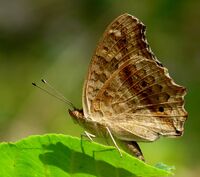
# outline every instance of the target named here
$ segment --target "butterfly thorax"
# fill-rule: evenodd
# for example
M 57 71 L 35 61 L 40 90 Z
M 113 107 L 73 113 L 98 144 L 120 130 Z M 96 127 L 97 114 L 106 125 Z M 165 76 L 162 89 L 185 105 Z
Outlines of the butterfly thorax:
M 76 109 L 74 110 L 68 110 L 70 115 L 73 119 L 74 122 L 79 124 L 82 127 L 88 131 L 96 135 L 97 136 L 104 137 L 108 136 L 107 135 L 106 127 L 102 121 L 101 123 L 85 117 L 82 109 Z

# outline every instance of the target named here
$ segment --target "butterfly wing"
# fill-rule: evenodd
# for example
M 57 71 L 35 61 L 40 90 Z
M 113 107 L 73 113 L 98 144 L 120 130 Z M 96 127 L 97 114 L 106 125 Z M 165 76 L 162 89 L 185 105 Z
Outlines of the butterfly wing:
M 107 28 L 104 33 L 102 38 L 99 43 L 91 61 L 90 67 L 89 68 L 88 75 L 85 81 L 83 91 L 83 105 L 84 113 L 86 117 L 92 114 L 93 110 L 92 103 L 97 94 L 104 84 L 105 81 L 111 76 L 113 72 L 117 70 L 121 64 L 128 60 L 136 55 L 140 56 L 144 56 L 150 60 L 155 59 L 154 55 L 150 50 L 148 44 L 146 43 L 144 34 L 145 30 L 145 26 L 136 18 L 128 14 L 123 14 L 114 20 Z
M 83 96 L 84 114 L 89 117 L 97 121 L 104 121 L 110 124 L 111 130 L 119 139 L 128 140 L 155 140 L 159 135 L 172 136 L 181 134 L 183 130 L 183 125 L 186 119 L 187 114 L 183 107 L 184 103 L 183 98 L 186 92 L 184 88 L 174 83 L 174 82 L 170 77 L 166 68 L 163 67 L 150 50 L 144 35 L 145 29 L 144 25 L 139 20 L 132 16 L 127 14 L 124 14 L 112 22 L 105 32 L 101 41 L 100 42 L 92 59 L 87 78 L 84 85 Z M 111 126 L 116 122 L 115 126 Z

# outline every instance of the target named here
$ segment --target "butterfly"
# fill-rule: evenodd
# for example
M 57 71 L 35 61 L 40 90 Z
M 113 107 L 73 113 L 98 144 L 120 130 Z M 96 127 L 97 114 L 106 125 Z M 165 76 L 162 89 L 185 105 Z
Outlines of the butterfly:
M 145 35 L 145 27 L 143 23 L 134 16 L 125 13 L 114 20 L 106 29 L 97 47 L 90 64 L 87 76 L 84 83 L 82 98 L 83 109 L 77 109 L 69 110 L 70 115 L 86 130 L 84 134 L 91 139 L 96 136 L 111 138 L 116 148 L 120 151 L 118 145 L 115 140 L 123 144 L 126 149 L 133 155 L 144 161 L 143 154 L 137 142 L 152 142 L 156 140 L 161 136 L 168 137 L 177 137 L 182 135 L 184 130 L 184 124 L 187 118 L 187 113 L 184 108 L 184 97 L 186 93 L 186 88 L 176 84 L 169 75 L 168 71 L 155 56 L 148 45 Z

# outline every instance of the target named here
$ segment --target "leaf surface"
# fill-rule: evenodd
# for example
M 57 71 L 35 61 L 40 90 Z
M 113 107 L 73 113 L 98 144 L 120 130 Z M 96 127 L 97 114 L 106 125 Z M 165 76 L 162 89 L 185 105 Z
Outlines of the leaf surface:
M 71 177 L 69 176 L 78 177 L 122 177 L 120 176 L 126 177 L 143 176 L 147 177 L 154 176 L 165 176 L 172 175 L 172 172 L 159 168 L 147 164 L 122 151 L 123 156 L 121 158 L 118 151 L 112 147 L 85 140 L 80 140 L 79 138 L 58 134 L 49 134 L 41 136 L 37 135 L 28 137 L 15 143 L 0 143 L 0 177 Z

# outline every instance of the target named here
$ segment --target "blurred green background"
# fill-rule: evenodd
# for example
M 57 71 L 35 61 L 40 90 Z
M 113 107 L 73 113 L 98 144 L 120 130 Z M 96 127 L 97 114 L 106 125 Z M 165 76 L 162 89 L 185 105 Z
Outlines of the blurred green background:
M 169 70 L 170 74 L 178 84 L 184 85 L 188 91 L 186 98 L 186 109 L 189 113 L 189 117 L 185 125 L 185 133 L 183 137 L 176 139 L 161 138 L 160 140 L 153 143 L 141 143 L 144 154 L 148 163 L 153 164 L 161 161 L 167 164 L 176 166 L 176 176 L 181 177 L 197 177 L 200 173 L 200 103 L 200 36 L 200 1 L 196 0 L 154 0 L 150 1 L 128 0 L 123 1 L 117 0 L 44 0 L 10 0 L 6 1 L 0 0 L 0 141 L 13 141 L 18 140 L 29 135 L 49 133 L 61 133 L 76 136 L 80 136 L 82 129 L 71 120 L 67 112 L 67 106 L 30 85 L 34 81 L 40 83 L 40 78 L 45 78 L 55 87 L 77 106 L 81 108 L 81 103 L 82 87 L 89 63 L 98 41 L 108 24 L 115 18 L 123 13 L 127 12 L 139 18 L 147 27 L 147 37 L 153 51 L 160 60 Z

